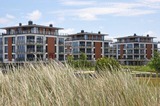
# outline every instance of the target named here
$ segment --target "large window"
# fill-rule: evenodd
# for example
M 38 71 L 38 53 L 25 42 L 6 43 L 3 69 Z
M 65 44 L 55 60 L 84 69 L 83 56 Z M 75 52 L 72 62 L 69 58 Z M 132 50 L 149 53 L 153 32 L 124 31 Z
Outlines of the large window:
M 59 55 L 59 59 L 60 61 L 64 61 L 64 55 Z
M 144 44 L 140 44 L 140 48 L 144 48 Z
M 43 52 L 43 46 L 39 45 L 37 45 L 37 52 Z
M 73 53 L 78 53 L 78 48 L 73 48 Z
M 42 44 L 43 42 L 43 36 L 37 36 L 37 41 L 35 42 Z
M 17 48 L 17 52 L 21 52 L 24 53 L 25 51 L 25 46 L 23 45 L 18 45 Z
M 92 53 L 92 49 L 88 48 L 87 49 L 87 53 Z
M 62 44 L 64 44 L 64 38 L 59 38 L 59 42 L 60 46 Z
M 59 53 L 64 53 L 64 46 L 59 46 Z
M 25 43 L 25 36 L 18 36 L 17 39 L 17 43 Z
M 127 48 L 133 48 L 133 45 L 131 44 L 127 44 Z
M 35 36 L 27 36 L 27 43 L 34 43 L 35 41 Z
M 72 47 L 78 47 L 78 42 L 73 42 L 72 45 Z
M 27 52 L 35 52 L 35 45 L 27 45 Z
M 87 46 L 92 46 L 92 42 L 87 42 Z
M 18 54 L 17 57 L 17 61 L 24 61 L 25 59 L 25 54 Z

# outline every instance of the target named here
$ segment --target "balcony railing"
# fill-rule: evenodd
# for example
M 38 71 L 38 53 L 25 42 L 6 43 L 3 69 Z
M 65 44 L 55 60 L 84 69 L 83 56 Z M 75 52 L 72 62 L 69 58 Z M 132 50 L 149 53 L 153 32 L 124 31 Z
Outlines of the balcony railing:
M 35 52 L 35 49 L 27 49 L 27 52 Z
M 6 33 L 2 33 L 2 35 L 12 35 L 25 34 L 42 34 L 45 35 L 43 34 L 48 35 L 58 35 L 54 32 L 45 32 L 47 31 L 43 32 L 39 31 L 38 32 L 26 31 L 20 31 L 20 32 Z
M 78 40 L 105 40 L 101 38 L 87 38 L 79 37 L 77 38 L 68 39 L 67 41 Z

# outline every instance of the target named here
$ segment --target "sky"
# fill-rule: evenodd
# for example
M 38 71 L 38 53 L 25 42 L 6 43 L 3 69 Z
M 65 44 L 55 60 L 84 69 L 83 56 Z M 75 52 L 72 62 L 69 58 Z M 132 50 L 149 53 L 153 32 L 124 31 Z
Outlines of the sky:
M 86 32 L 90 32 L 97 33 L 99 30 L 102 33 L 109 34 L 108 39 L 125 36 L 129 36 L 135 33 L 138 35 L 145 35 L 150 34 L 150 36 L 157 37 L 156 41 L 160 41 L 160 0 L 0 0 L 1 5 L 0 8 L 0 27 L 13 26 L 17 25 L 21 23 L 26 25 L 30 19 L 34 24 L 45 25 L 53 24 L 54 27 L 61 27 L 65 29 L 59 32 L 62 34 L 70 34 L 77 33 L 83 30 Z M 4 32 L 1 29 L 0 32 Z

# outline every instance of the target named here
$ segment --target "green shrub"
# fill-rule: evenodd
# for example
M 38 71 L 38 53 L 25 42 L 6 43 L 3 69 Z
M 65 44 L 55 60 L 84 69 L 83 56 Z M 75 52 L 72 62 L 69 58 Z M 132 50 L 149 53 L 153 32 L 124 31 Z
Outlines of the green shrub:
M 121 67 L 118 61 L 117 62 L 114 58 L 110 58 L 105 57 L 98 59 L 96 62 L 96 66 L 95 67 L 96 71 L 99 71 L 97 72 L 102 71 L 108 70 L 111 71 L 116 70 L 120 70 Z

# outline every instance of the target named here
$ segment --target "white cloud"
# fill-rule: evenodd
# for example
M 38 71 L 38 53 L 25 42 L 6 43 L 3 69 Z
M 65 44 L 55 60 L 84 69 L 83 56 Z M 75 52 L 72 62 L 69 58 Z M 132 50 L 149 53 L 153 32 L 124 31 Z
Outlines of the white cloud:
M 15 18 L 13 15 L 7 14 L 6 13 L 6 18 L 13 19 Z
M 60 0 L 61 3 L 65 5 L 74 6 L 79 6 L 86 5 L 90 5 L 96 3 L 93 1 L 84 1 L 80 0 L 82 1 L 76 0 Z
M 41 18 L 42 14 L 39 10 L 36 10 L 32 12 L 27 14 L 27 18 L 30 20 L 34 20 L 32 21 L 39 20 Z
M 105 15 L 123 16 L 136 16 L 152 14 L 156 13 L 158 11 L 154 8 L 158 8 L 158 4 L 157 6 L 151 4 L 149 5 L 140 1 L 138 2 L 125 3 L 123 2 L 106 2 L 100 3 L 93 1 L 88 1 L 93 4 L 90 6 L 89 4 L 87 7 L 83 7 L 76 9 L 61 10 L 54 12 L 53 13 L 57 15 L 63 15 L 64 17 L 68 16 L 73 18 L 71 19 L 79 19 L 84 20 L 91 21 L 99 19 L 100 16 Z M 74 2 L 74 3 L 78 3 L 78 1 L 76 0 L 69 0 L 68 2 L 75 1 Z M 63 1 L 67 2 L 68 1 L 64 0 L 60 0 Z
M 75 33 L 75 29 L 73 28 L 67 28 L 69 29 L 60 30 L 59 33 L 63 35 L 70 34 L 71 34 Z

